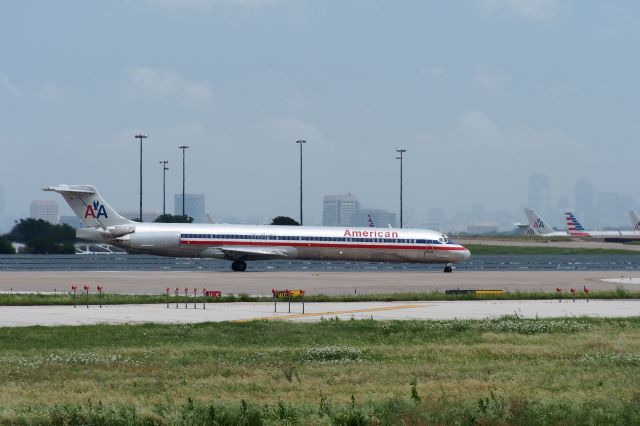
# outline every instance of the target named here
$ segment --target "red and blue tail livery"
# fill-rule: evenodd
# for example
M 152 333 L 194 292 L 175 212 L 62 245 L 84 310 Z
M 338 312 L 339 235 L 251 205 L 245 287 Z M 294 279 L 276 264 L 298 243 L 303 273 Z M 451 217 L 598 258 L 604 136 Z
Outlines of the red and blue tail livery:
M 565 215 L 568 233 L 572 236 L 590 236 L 590 235 L 578 220 L 574 213 L 570 212 L 565 212 Z

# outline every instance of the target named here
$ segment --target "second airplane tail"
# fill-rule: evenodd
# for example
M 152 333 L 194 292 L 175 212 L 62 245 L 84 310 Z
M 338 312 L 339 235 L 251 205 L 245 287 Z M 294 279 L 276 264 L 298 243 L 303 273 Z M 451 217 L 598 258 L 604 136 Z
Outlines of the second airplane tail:
M 630 210 L 630 217 L 632 225 L 632 229 L 635 231 L 640 231 L 640 218 L 636 212 L 632 210 L 631 212 Z
M 529 228 L 527 233 L 531 235 L 542 235 L 549 234 L 553 232 L 553 228 L 544 221 L 534 210 L 529 208 L 525 208 L 524 210 L 528 220 L 529 224 Z
M 565 215 L 567 227 L 567 231 L 570 235 L 577 236 L 587 236 L 589 235 L 586 230 L 578 220 L 576 216 L 573 212 L 565 212 Z

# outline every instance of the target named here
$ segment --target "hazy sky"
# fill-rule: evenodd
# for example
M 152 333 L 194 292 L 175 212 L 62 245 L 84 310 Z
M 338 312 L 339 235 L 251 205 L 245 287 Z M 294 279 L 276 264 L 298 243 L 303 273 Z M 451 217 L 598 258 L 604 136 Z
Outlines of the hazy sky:
M 242 0 L 191 0 L 31 1 L 3 1 L 0 10 L 0 183 L 6 189 L 7 214 L 27 213 L 30 200 L 56 198 L 39 190 L 48 184 L 94 184 L 117 211 L 138 209 L 138 131 L 150 134 L 144 148 L 144 209 L 161 211 L 161 160 L 169 160 L 167 204 L 173 210 L 173 194 L 181 189 L 181 157 L 176 145 L 187 144 L 187 192 L 206 193 L 209 214 L 259 217 L 298 216 L 298 138 L 305 138 L 305 223 L 320 223 L 322 195 L 352 192 L 367 206 L 397 211 L 399 163 L 393 150 L 405 147 L 405 210 L 421 216 L 434 206 L 453 212 L 483 201 L 488 209 L 516 210 L 526 204 L 528 177 L 535 172 L 549 175 L 553 196 L 572 195 L 575 182 L 585 176 L 597 191 L 619 191 L 640 199 L 638 176 L 640 152 L 640 1 L 478 0 L 458 1 Z

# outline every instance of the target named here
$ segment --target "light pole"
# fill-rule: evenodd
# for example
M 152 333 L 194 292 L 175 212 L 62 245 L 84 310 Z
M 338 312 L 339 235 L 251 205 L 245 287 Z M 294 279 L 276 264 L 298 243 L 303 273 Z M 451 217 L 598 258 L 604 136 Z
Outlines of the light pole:
M 300 148 L 300 224 L 302 227 L 303 223 L 303 174 L 302 149 L 304 143 L 305 145 L 306 141 L 307 140 L 297 140 L 296 143 L 299 144 Z
M 142 222 L 142 168 L 142 154 L 143 150 L 142 145 L 143 139 L 145 139 L 149 137 L 145 134 L 140 133 L 140 134 L 133 136 L 136 138 L 140 140 L 140 177 L 139 200 L 139 221 Z
M 166 165 L 170 162 L 166 160 L 162 160 L 158 162 L 163 166 L 163 216 L 166 215 L 166 171 L 170 169 Z
M 185 210 L 185 151 L 190 147 L 187 145 L 179 145 L 178 148 L 182 150 L 182 170 L 183 174 L 182 185 L 182 213 L 183 219 L 186 219 Z
M 395 158 L 400 160 L 400 228 L 403 228 L 403 154 L 408 150 L 404 149 L 396 149 L 396 150 L 400 155 L 401 156 Z

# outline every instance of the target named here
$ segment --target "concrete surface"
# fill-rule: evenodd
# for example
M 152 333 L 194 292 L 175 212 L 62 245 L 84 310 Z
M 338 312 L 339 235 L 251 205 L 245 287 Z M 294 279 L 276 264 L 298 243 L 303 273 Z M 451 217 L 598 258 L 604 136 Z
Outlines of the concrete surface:
M 505 291 L 554 291 L 558 286 L 567 291 L 571 287 L 581 288 L 586 285 L 593 290 L 613 290 L 621 286 L 632 291 L 640 289 L 633 281 L 602 281 L 606 279 L 631 278 L 640 279 L 640 272 L 561 271 L 455 271 L 449 274 L 438 272 L 315 272 L 293 271 L 251 272 L 206 272 L 202 271 L 170 272 L 153 271 L 125 272 L 74 271 L 70 272 L 41 272 L 0 272 L 0 291 L 57 291 L 68 292 L 72 284 L 77 284 L 79 288 L 88 283 L 94 292 L 97 285 L 103 285 L 105 292 L 122 293 L 161 294 L 165 288 L 185 287 L 202 289 L 219 290 L 224 294 L 271 295 L 271 289 L 305 289 L 308 294 L 342 295 L 347 294 L 384 294 L 402 292 L 426 292 L 460 288 L 471 289 L 499 289 Z
M 579 316 L 608 317 L 627 317 L 640 315 L 640 300 L 611 300 L 571 301 L 534 300 L 530 301 L 456 301 L 434 302 L 368 302 L 346 303 L 306 303 L 304 315 L 301 303 L 291 303 L 291 314 L 285 301 L 278 303 L 278 312 L 274 313 L 274 303 L 246 303 L 208 304 L 204 310 L 199 303 L 196 310 L 191 303 L 186 310 L 183 303 L 177 310 L 174 303 L 168 309 L 165 304 L 153 305 L 111 305 L 100 308 L 96 306 L 85 307 L 57 306 L 5 307 L 0 308 L 0 327 L 11 327 L 37 325 L 81 325 L 105 323 L 113 324 L 130 323 L 186 323 L 263 320 L 318 321 L 322 318 L 359 319 L 393 320 L 414 319 L 479 319 L 517 313 L 526 318 L 572 317 Z

